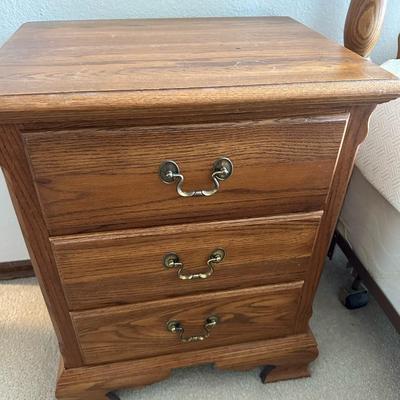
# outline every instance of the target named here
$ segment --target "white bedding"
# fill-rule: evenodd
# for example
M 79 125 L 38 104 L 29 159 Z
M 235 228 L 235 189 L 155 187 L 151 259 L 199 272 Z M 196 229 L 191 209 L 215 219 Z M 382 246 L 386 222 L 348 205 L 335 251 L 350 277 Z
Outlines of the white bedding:
M 353 174 L 338 224 L 338 230 L 347 240 L 361 261 L 377 284 L 385 294 L 396 310 L 400 313 L 400 213 L 366 180 L 356 167 Z
M 400 99 L 398 99 L 378 106 L 371 116 L 369 133 L 366 139 L 360 147 L 356 161 L 357 166 L 367 180 L 400 212 Z M 381 66 L 399 77 L 400 77 L 400 60 L 390 60 Z

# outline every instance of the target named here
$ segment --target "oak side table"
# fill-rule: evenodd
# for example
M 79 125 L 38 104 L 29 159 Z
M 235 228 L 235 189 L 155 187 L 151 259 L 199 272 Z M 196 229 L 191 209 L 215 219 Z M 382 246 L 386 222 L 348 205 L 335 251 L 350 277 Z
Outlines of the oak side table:
M 264 382 L 309 376 L 308 364 L 317 357 L 317 345 L 309 327 L 313 300 L 326 253 L 352 169 L 357 148 L 367 134 L 368 118 L 376 105 L 400 96 L 400 84 L 394 77 L 368 61 L 287 17 L 241 18 L 59 22 L 27 23 L 0 50 L 0 159 L 37 276 L 58 338 L 62 357 L 56 393 L 58 400 L 115 399 L 112 390 L 145 385 L 167 378 L 173 368 L 209 363 L 224 369 L 245 370 L 265 365 L 261 375 Z

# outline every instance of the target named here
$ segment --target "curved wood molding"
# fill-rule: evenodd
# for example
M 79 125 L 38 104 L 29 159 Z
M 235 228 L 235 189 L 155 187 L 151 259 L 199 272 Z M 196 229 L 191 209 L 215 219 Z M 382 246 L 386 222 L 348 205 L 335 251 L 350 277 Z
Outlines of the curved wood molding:
M 111 399 L 107 393 L 116 389 L 142 387 L 168 378 L 172 369 L 196 365 L 213 363 L 217 368 L 238 371 L 244 371 L 253 369 L 260 365 L 269 365 L 262 377 L 264 383 L 271 382 L 281 379 L 290 379 L 308 375 L 307 365 L 318 356 L 317 344 L 311 332 L 307 331 L 306 333 L 268 340 L 217 347 L 211 349 L 207 348 L 189 352 L 175 353 L 149 358 L 75 368 L 65 369 L 61 364 L 56 397 L 60 400 L 104 400 Z
M 363 57 L 368 57 L 378 41 L 386 10 L 387 0 L 352 0 L 348 12 L 345 24 L 344 35 L 344 46 Z

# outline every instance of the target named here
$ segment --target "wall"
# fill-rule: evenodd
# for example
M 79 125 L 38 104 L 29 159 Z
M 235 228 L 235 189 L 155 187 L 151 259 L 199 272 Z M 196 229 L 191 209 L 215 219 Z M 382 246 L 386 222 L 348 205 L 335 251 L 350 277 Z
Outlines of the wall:
M 64 0 L 0 0 L 0 45 L 5 41 L 23 22 L 43 20 L 84 19 L 173 17 L 248 16 L 271 15 L 288 15 L 300 21 L 336 41 L 341 42 L 344 22 L 350 0 L 188 0 L 184 1 L 180 0 Z M 11 205 L 3 179 L 0 173 L 0 262 L 26 258 L 27 254 Z M 372 57 L 374 61 L 380 63 L 387 59 L 395 57 L 397 46 L 397 36 L 400 30 L 399 22 L 400 10 L 397 0 L 388 0 L 388 9 L 381 39 L 376 48 Z

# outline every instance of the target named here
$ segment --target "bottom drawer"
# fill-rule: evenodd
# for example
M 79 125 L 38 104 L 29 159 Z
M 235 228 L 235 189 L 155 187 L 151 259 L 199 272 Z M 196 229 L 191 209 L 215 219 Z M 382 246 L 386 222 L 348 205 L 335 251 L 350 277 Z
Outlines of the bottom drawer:
M 97 364 L 122 360 L 142 358 L 170 353 L 184 352 L 198 349 L 284 336 L 294 333 L 294 323 L 303 283 L 301 281 L 291 283 L 184 297 L 177 299 L 173 299 L 113 307 L 96 310 L 71 313 L 80 345 L 84 362 L 88 364 Z

